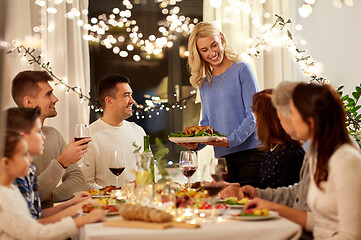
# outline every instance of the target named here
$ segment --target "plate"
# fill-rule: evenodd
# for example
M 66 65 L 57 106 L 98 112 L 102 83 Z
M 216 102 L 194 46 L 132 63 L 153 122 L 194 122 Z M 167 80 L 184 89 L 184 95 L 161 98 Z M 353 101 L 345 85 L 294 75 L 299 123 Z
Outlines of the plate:
M 112 196 L 110 195 L 90 195 L 91 198 L 109 198 Z
M 232 209 L 242 209 L 244 206 L 244 204 L 234 205 L 227 204 L 228 207 Z
M 232 216 L 232 219 L 240 220 L 253 221 L 266 220 L 270 219 L 279 218 L 279 214 L 278 213 L 273 211 L 269 211 L 269 215 L 265 216 Z
M 212 209 L 198 209 L 198 213 L 197 214 L 199 215 L 204 214 L 203 217 L 206 217 L 211 216 L 212 212 Z M 215 209 L 215 216 L 219 216 L 223 214 L 226 210 L 227 209 Z
M 215 136 L 202 136 L 200 137 L 171 137 L 167 138 L 172 142 L 177 143 L 190 143 L 201 142 L 199 143 L 205 142 L 209 142 L 213 141 L 219 137 Z

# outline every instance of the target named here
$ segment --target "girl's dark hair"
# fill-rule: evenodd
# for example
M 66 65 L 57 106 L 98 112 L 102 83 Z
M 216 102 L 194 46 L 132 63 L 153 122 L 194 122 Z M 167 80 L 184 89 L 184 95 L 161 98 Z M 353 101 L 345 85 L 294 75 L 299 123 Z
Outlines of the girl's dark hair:
M 317 160 L 316 171 L 314 175 L 314 180 L 318 188 L 321 189 L 320 184 L 321 181 L 326 181 L 328 177 L 328 163 L 331 156 L 339 146 L 345 143 L 351 144 L 346 127 L 346 116 L 343 104 L 339 95 L 330 85 L 322 85 L 311 83 L 299 83 L 296 87 L 293 93 L 293 101 L 303 120 L 310 126 L 310 118 L 314 119 L 314 131 L 312 139 L 311 150 L 312 152 L 317 154 Z
M 253 102 L 251 107 L 257 116 L 257 123 L 256 121 L 258 138 L 263 146 L 262 145 L 261 150 L 269 150 L 273 145 L 277 144 L 281 144 L 289 143 L 293 145 L 300 145 L 300 143 L 292 139 L 284 130 L 281 125 L 277 115 L 277 112 L 271 101 L 272 89 L 266 89 L 253 95 Z M 281 148 L 276 148 L 277 151 Z
M 22 140 L 22 136 L 18 132 L 10 130 L 8 130 L 6 131 L 5 140 L 5 146 L 3 156 L 9 158 L 11 158 L 15 152 L 17 144 Z

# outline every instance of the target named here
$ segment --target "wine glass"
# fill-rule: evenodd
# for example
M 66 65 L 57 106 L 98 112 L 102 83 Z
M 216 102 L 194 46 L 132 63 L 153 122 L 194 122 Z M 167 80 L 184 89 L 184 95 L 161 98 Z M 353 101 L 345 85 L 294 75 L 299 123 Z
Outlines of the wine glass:
M 207 190 L 208 194 L 211 198 L 211 203 L 212 207 L 211 218 L 214 222 L 215 217 L 215 213 L 216 209 L 215 210 L 216 202 L 216 197 L 221 189 L 222 189 L 222 182 L 227 176 L 228 172 L 226 160 L 225 158 L 212 158 L 210 164 L 210 169 L 209 167 L 210 174 L 214 181 L 214 182 L 207 184 L 203 187 Z
M 189 151 L 181 151 L 180 154 L 179 166 L 182 171 L 183 175 L 188 178 L 188 189 L 192 188 L 191 187 L 191 181 L 190 179 L 196 171 L 198 167 L 198 165 L 197 156 L 195 152 L 191 151 L 187 150 Z
M 116 187 L 119 188 L 119 175 L 121 175 L 125 169 L 125 163 L 124 156 L 123 152 L 116 150 L 112 150 L 110 154 L 109 170 L 116 176 Z
M 77 124 L 75 128 L 75 138 L 74 136 L 75 141 L 77 141 L 81 140 L 85 138 L 91 138 L 91 132 L 88 124 Z M 89 166 L 88 162 L 87 164 L 84 155 L 83 163 L 79 164 L 79 166 Z M 85 143 L 81 145 L 88 144 L 86 143 Z

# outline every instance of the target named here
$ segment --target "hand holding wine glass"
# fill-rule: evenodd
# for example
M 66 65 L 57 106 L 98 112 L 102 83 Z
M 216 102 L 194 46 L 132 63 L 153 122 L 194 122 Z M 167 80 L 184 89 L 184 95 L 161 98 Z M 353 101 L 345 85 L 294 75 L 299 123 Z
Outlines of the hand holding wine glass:
M 116 177 L 116 187 L 119 188 L 119 177 L 123 172 L 125 169 L 125 162 L 123 152 L 116 150 L 112 150 L 111 152 L 109 165 L 109 169 Z
M 188 179 L 188 189 L 192 188 L 191 187 L 191 181 L 190 179 L 196 171 L 198 167 L 198 163 L 196 153 L 192 151 L 181 151 L 180 156 L 179 165 L 182 171 L 183 175 L 187 177 Z
M 75 141 L 78 141 L 87 138 L 91 138 L 91 132 L 88 124 L 77 124 L 75 128 L 75 138 L 74 136 Z M 78 166 L 89 166 L 88 162 L 87 164 L 84 156 L 84 160 L 83 163 Z M 88 144 L 86 143 L 85 143 L 81 145 Z

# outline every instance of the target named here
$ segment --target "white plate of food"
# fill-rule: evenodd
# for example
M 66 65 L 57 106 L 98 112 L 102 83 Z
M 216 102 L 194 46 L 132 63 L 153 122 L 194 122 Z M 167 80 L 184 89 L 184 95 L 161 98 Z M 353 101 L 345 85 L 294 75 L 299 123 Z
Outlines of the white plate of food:
M 270 219 L 278 218 L 280 217 L 278 213 L 273 211 L 269 211 L 269 214 L 267 215 L 249 214 L 241 214 L 236 216 L 234 215 L 233 214 L 232 219 L 240 220 L 251 221 L 267 220 Z
M 207 142 L 211 142 L 218 138 L 218 136 L 202 136 L 198 137 L 171 137 L 167 138 L 172 142 L 177 143 L 194 143 L 199 142 L 197 143 Z

